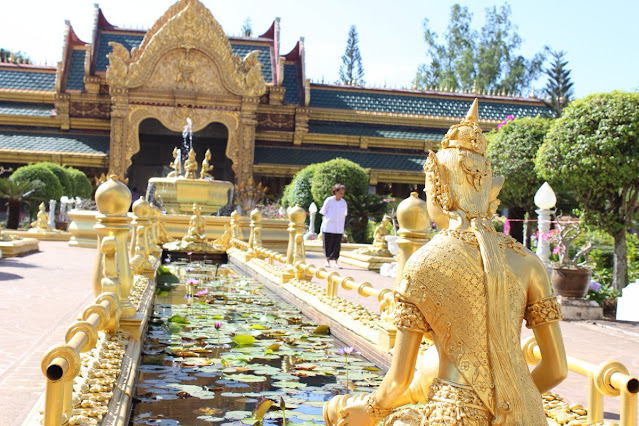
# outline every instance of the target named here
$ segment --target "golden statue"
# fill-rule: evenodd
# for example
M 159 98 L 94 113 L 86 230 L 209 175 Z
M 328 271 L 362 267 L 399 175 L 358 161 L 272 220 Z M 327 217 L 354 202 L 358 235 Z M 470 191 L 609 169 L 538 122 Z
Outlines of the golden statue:
M 222 235 L 217 239 L 213 241 L 213 244 L 222 247 L 226 248 L 230 247 L 230 242 L 232 238 L 232 236 L 231 229 L 229 224 L 225 224 L 224 227 L 224 231 Z
M 555 387 L 567 375 L 567 362 L 559 324 L 562 317 L 557 299 L 553 294 L 545 267 L 536 255 L 507 235 L 496 232 L 490 220 L 498 205 L 497 195 L 503 184 L 503 177 L 493 177 L 490 162 L 485 158 L 486 139 L 478 125 L 477 99 L 466 118 L 448 131 L 437 154 L 430 152 L 425 165 L 427 204 L 430 217 L 442 231 L 409 258 L 394 293 L 396 306 L 393 315 L 397 334 L 391 367 L 379 388 L 373 394 L 335 397 L 323 408 L 327 425 L 354 426 L 376 425 L 383 419 L 386 426 L 413 425 L 504 425 L 547 426 L 540 393 Z M 522 320 L 534 333 L 544 360 L 530 372 L 519 344 Z M 420 345 L 424 336 L 435 344 L 420 355 Z M 419 402 L 423 404 L 394 411 L 398 407 Z
M 385 240 L 385 236 L 389 235 L 388 225 L 391 219 L 388 215 L 384 215 L 381 223 L 375 228 L 374 235 L 373 247 L 360 248 L 354 251 L 355 253 L 360 254 L 373 256 L 388 257 L 393 257 L 387 247 L 387 241 Z
M 173 158 L 174 158 L 173 162 L 170 163 L 169 167 L 173 169 L 167 176 L 168 177 L 177 177 L 181 175 L 181 165 L 180 152 L 177 147 L 174 147 L 173 153 Z
M 213 171 L 213 167 L 210 163 L 212 156 L 210 149 L 207 149 L 202 165 L 200 173 L 200 179 L 204 179 L 208 178 L 213 179 L 213 177 L 209 172 Z
M 196 160 L 196 156 L 195 152 L 192 147 L 188 153 L 188 157 L 184 164 L 185 174 L 185 178 L 190 179 L 196 179 L 196 175 L 198 164 Z
M 37 220 L 31 223 L 31 227 L 32 227 L 30 231 L 37 232 L 49 232 L 48 219 L 48 215 L 44 201 L 39 206 L 39 210 L 37 214 Z
M 187 234 L 183 239 L 184 241 L 201 242 L 206 242 L 205 227 L 205 222 L 201 215 L 201 207 L 197 203 L 193 203 L 193 214 L 190 219 Z

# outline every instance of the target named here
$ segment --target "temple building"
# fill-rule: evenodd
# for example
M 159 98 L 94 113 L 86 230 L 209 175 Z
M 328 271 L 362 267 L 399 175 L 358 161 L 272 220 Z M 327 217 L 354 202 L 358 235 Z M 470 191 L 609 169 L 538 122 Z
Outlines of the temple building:
M 294 174 L 306 165 L 339 157 L 349 159 L 369 169 L 369 183 L 380 192 L 404 196 L 416 185 L 424 184 L 423 166 L 428 150 L 435 150 L 451 124 L 459 122 L 476 96 L 480 99 L 480 126 L 487 132 L 508 117 L 536 116 L 548 111 L 542 100 L 506 94 L 492 95 L 460 92 L 375 89 L 361 87 L 311 83 L 306 77 L 304 39 L 300 39 L 287 54 L 280 51 L 280 23 L 278 18 L 260 37 L 228 37 L 210 11 L 197 0 L 179 0 L 148 30 L 123 29 L 111 24 L 96 4 L 92 39 L 84 42 L 75 34 L 70 22 L 66 24 L 62 61 L 55 67 L 0 62 L 0 166 L 14 167 L 43 160 L 79 168 L 95 177 L 110 171 L 129 177 L 129 186 L 144 189 L 151 176 L 167 176 L 174 148 L 182 146 L 182 131 L 188 117 L 192 122 L 194 148 L 200 162 L 208 148 L 213 153 L 214 178 L 239 182 L 251 177 L 268 185 L 276 195 Z

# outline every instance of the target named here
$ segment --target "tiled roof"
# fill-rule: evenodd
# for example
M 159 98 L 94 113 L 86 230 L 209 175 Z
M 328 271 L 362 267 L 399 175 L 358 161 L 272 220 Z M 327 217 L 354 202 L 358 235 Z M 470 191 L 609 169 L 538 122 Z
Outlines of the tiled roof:
M 55 72 L 47 72 L 26 70 L 0 69 L 0 88 L 22 90 L 55 91 Z
M 284 100 L 284 104 L 299 104 L 300 102 L 299 94 L 298 89 L 298 83 L 297 64 L 284 64 L 284 72 L 283 85 L 286 89 Z
M 70 62 L 70 66 L 67 79 L 67 84 L 65 88 L 75 90 L 84 90 L 84 64 L 86 52 L 85 50 L 73 50 Z
M 391 93 L 381 93 L 346 90 L 326 89 L 314 87 L 311 91 L 310 107 L 397 113 L 454 117 L 464 117 L 473 100 L 448 99 L 423 96 L 414 96 Z M 502 120 L 511 115 L 516 117 L 535 116 L 550 111 L 543 105 L 529 105 L 514 103 L 501 103 L 485 101 L 479 101 L 479 115 L 481 119 Z
M 123 45 L 130 52 L 132 48 L 140 45 L 145 35 L 143 35 L 120 33 L 102 32 L 100 35 L 98 50 L 96 61 L 96 71 L 105 71 L 109 62 L 107 56 L 112 50 L 108 43 L 114 41 Z
M 425 129 L 395 126 L 381 126 L 356 124 L 335 122 L 330 122 L 310 121 L 309 128 L 310 133 L 347 135 L 377 137 L 404 139 L 431 140 L 440 141 L 446 133 L 447 129 Z
M 335 158 L 344 158 L 352 161 L 365 168 L 388 169 L 394 170 L 421 171 L 426 158 L 426 154 L 420 155 L 410 155 L 341 150 L 330 149 L 330 150 L 302 148 L 256 146 L 254 160 L 254 164 L 267 164 L 298 165 L 305 166 L 314 163 L 329 161 Z
M 93 135 L 66 133 L 36 133 L 12 131 L 0 131 L 0 150 L 4 149 L 28 151 L 63 152 L 68 152 L 88 154 L 107 154 L 109 146 L 109 135 Z
M 36 116 L 47 117 L 51 116 L 52 110 L 54 109 L 54 105 L 50 104 L 29 103 L 19 102 L 12 102 L 0 101 L 0 114 L 5 115 L 21 115 Z
M 134 47 L 138 46 L 143 42 L 144 35 L 140 34 L 124 34 L 109 32 L 102 32 L 100 38 L 96 63 L 96 71 L 105 71 L 109 62 L 106 55 L 111 52 L 111 48 L 107 42 L 114 41 L 121 44 L 130 51 Z M 247 54 L 254 50 L 260 50 L 259 59 L 262 64 L 262 74 L 266 82 L 272 82 L 272 64 L 269 46 L 260 45 L 236 44 L 231 43 L 232 52 L 243 58 Z

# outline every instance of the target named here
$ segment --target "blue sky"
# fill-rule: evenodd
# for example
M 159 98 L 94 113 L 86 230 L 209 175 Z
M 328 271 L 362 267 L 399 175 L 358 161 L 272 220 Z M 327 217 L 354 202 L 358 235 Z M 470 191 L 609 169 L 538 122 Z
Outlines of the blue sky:
M 419 64 L 426 62 L 426 46 L 423 40 L 423 20 L 428 17 L 434 29 L 441 33 L 447 24 L 450 8 L 454 1 L 441 0 L 403 1 L 356 0 L 346 1 L 325 0 L 320 2 L 264 0 L 236 1 L 203 0 L 228 35 L 238 35 L 245 19 L 250 17 L 254 33 L 260 34 L 268 29 L 275 17 L 281 17 L 281 49 L 283 54 L 291 50 L 300 36 L 305 38 L 307 76 L 315 80 L 336 81 L 350 25 L 357 25 L 366 80 L 369 85 L 395 87 L 410 86 Z M 521 52 L 529 57 L 547 45 L 554 49 L 566 51 L 577 97 L 603 91 L 639 89 L 639 56 L 636 52 L 637 29 L 636 18 L 639 14 L 639 2 L 610 0 L 605 2 L 540 0 L 530 1 L 511 1 L 512 20 L 519 28 L 519 33 L 523 40 Z M 24 51 L 37 63 L 56 63 L 61 56 L 64 21 L 69 20 L 82 40 L 90 41 L 93 22 L 93 0 L 23 0 L 3 3 L 1 7 L 3 22 L 0 26 L 0 47 Z M 103 0 L 100 5 L 107 19 L 117 27 L 148 28 L 174 2 L 170 0 Z M 460 4 L 469 6 L 474 15 L 474 23 L 477 29 L 483 24 L 485 8 L 504 2 L 475 0 Z M 546 81 L 542 78 L 534 84 L 537 89 L 543 87 Z

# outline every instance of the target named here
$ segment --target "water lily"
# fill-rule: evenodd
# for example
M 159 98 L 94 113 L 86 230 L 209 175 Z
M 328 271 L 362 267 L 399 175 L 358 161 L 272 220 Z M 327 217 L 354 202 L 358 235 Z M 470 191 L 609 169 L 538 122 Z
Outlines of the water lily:
M 197 292 L 196 295 L 196 296 L 201 297 L 208 295 L 209 291 L 208 287 L 207 287 L 202 290 Z
M 349 381 L 348 374 L 349 376 L 348 360 L 348 356 L 352 354 L 354 350 L 354 347 L 350 346 L 346 346 L 346 347 L 339 348 L 338 347 L 337 352 L 345 357 L 346 377 L 346 393 L 348 393 L 348 385 Z
M 185 284 L 188 286 L 195 286 L 199 285 L 199 281 L 197 279 L 193 278 L 189 278 L 186 282 Z
M 220 345 L 219 340 L 219 331 L 222 325 L 222 323 L 218 321 L 217 320 L 214 324 L 215 330 L 216 328 L 217 336 L 217 343 L 218 347 Z

